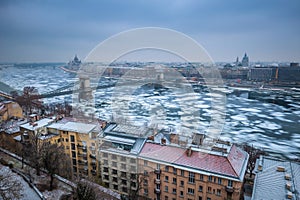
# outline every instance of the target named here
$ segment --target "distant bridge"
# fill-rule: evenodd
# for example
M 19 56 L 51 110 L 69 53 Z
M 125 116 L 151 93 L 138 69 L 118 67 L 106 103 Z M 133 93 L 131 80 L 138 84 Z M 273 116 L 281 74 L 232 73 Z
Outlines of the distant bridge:
M 77 89 L 73 86 L 75 86 L 80 83 L 79 82 L 78 80 L 77 82 L 71 83 L 67 85 L 51 91 L 37 95 L 33 95 L 32 98 L 32 99 L 36 99 L 51 98 L 56 96 L 60 96 L 67 95 L 74 93 L 79 92 L 83 89 L 79 88 Z M 113 87 L 117 84 L 115 83 L 112 83 L 104 85 L 99 85 L 95 87 L 91 87 L 91 90 L 102 89 Z M 14 100 L 14 97 L 6 92 L 2 91 L 0 91 L 0 97 L 3 97 L 7 99 Z

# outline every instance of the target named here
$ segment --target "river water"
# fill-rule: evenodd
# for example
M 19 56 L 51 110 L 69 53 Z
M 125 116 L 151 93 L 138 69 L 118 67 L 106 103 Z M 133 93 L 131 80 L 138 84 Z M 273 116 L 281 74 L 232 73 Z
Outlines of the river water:
M 253 145 L 280 156 L 292 158 L 300 158 L 300 91 L 292 91 L 288 92 L 276 91 L 265 91 L 261 93 L 254 93 L 236 90 L 226 96 L 226 108 L 225 123 L 221 134 L 221 138 L 233 142 L 246 142 Z M 135 90 L 133 94 L 126 95 L 122 94 L 122 98 L 127 104 L 127 110 L 117 110 L 121 108 L 114 103 L 115 93 L 114 88 L 98 89 L 95 93 L 95 115 L 103 119 L 111 119 L 115 110 L 118 118 L 120 114 L 126 122 L 142 126 L 153 124 L 157 122 L 162 122 L 159 127 L 167 128 L 175 132 L 204 132 L 209 127 L 211 118 L 211 94 L 204 89 L 199 90 L 196 97 L 187 92 L 175 96 L 170 89 L 156 89 L 149 87 L 140 87 Z M 76 81 L 78 79 L 70 74 L 63 71 L 59 68 L 59 64 L 19 64 L 17 65 L 2 65 L 0 69 L 0 81 L 5 83 L 18 90 L 22 90 L 24 86 L 33 86 L 38 88 L 40 94 L 51 91 Z M 42 100 L 46 103 L 59 102 L 67 101 L 71 102 L 71 95 L 59 96 Z M 185 105 L 184 110 L 182 105 Z

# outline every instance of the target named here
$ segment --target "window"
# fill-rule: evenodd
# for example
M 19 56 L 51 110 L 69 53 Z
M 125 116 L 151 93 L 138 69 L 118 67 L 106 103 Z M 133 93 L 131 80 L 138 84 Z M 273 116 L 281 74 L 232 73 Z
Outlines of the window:
M 109 180 L 109 176 L 108 175 L 104 175 L 104 179 L 107 180 Z
M 168 182 L 169 181 L 169 177 L 167 176 L 165 176 L 165 182 Z
M 108 154 L 107 153 L 103 153 L 103 157 L 107 158 L 108 156 Z
M 189 183 L 195 183 L 195 174 L 193 172 L 189 172 Z
M 220 184 L 221 186 L 222 182 L 222 178 L 218 178 L 218 184 Z
M 211 182 L 212 182 L 212 176 L 208 176 L 208 181 Z
M 116 175 L 117 174 L 117 170 L 113 169 L 112 172 L 112 174 Z
M 221 196 L 221 190 L 219 189 L 217 189 L 217 193 L 216 194 L 217 196 Z
M 73 142 L 71 145 L 71 149 L 74 150 L 75 150 L 75 144 Z
M 75 158 L 76 158 L 76 152 L 72 151 L 72 157 Z
M 175 174 L 176 176 L 177 172 L 177 171 L 175 167 L 173 167 L 173 174 Z
M 194 189 L 190 188 L 188 188 L 188 194 L 194 195 Z
M 136 179 L 136 174 L 131 174 L 130 177 L 132 179 Z
M 118 182 L 118 181 L 117 177 L 113 177 L 113 182 Z
M 118 190 L 118 185 L 113 185 L 114 190 Z
M 165 166 L 165 171 L 168 172 L 169 170 L 169 166 Z
M 122 190 L 123 192 L 127 193 L 127 187 L 123 187 Z
M 144 175 L 147 176 L 148 175 L 148 171 L 144 170 Z
M 184 176 L 184 170 L 181 170 L 181 176 Z
M 176 184 L 177 183 L 177 179 L 175 178 L 173 178 L 173 182 L 171 183 Z
M 144 185 L 148 185 L 148 180 L 146 179 L 144 179 Z
M 121 166 L 121 168 L 126 170 L 126 165 L 122 163 Z
M 108 167 L 104 167 L 103 170 L 104 172 L 108 172 L 109 171 Z
M 136 169 L 136 167 L 135 166 L 131 166 L 130 169 L 131 171 L 135 171 Z
M 131 187 L 135 187 L 134 188 L 136 187 L 136 182 L 131 182 Z
M 112 159 L 116 160 L 117 158 L 117 156 L 116 155 L 112 155 Z
M 117 167 L 117 162 L 112 162 L 112 166 L 115 167 Z
M 233 186 L 233 184 L 232 180 L 228 180 L 228 186 L 231 187 Z
M 148 193 L 148 189 L 144 189 L 144 194 L 147 195 Z
M 177 190 L 176 192 L 176 188 L 173 188 L 172 193 L 175 194 L 176 194 Z
M 183 191 L 180 191 L 180 196 L 183 197 Z
M 207 197 L 207 200 L 211 200 L 211 198 Z
M 157 169 L 160 169 L 160 164 L 157 163 Z
M 136 162 L 134 158 L 131 158 L 130 161 L 131 163 L 135 163 Z
M 75 138 L 74 135 L 70 135 L 70 140 L 71 142 L 75 142 Z
M 202 200 L 202 198 L 203 197 L 199 196 L 198 200 Z
M 204 180 L 203 175 L 204 174 L 200 174 L 200 180 L 203 181 Z
M 168 200 L 168 196 L 165 196 L 165 200 Z
M 73 172 L 77 173 L 75 172 L 77 172 L 77 167 L 75 166 L 73 166 Z
M 202 192 L 203 190 L 203 186 L 199 186 L 199 192 Z
M 66 142 L 69 142 L 68 138 L 67 140 L 66 138 Z
M 127 176 L 126 172 L 121 172 L 121 177 L 126 178 Z
M 76 159 L 73 159 L 73 165 L 76 165 L 77 161 L 76 163 Z
M 127 185 L 127 181 L 122 179 L 122 183 L 123 185 Z
M 183 187 L 184 185 L 184 181 L 181 180 L 180 182 L 180 186 Z
M 106 165 L 108 165 L 108 160 L 103 160 L 103 164 Z
M 165 186 L 165 192 L 168 192 L 168 186 Z
M 144 166 L 147 166 L 148 164 L 148 163 L 145 159 L 144 161 Z
M 208 187 L 208 191 L 206 192 L 211 193 L 212 193 L 212 188 L 210 187 Z

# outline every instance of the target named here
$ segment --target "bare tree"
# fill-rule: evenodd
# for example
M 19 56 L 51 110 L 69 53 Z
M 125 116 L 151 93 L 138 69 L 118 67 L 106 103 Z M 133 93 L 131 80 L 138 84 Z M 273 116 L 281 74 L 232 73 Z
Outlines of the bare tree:
M 43 164 L 42 161 L 43 161 L 42 159 L 44 146 L 46 145 L 46 142 L 40 139 L 41 134 L 37 133 L 39 134 L 33 135 L 34 134 L 29 134 L 29 138 L 25 148 L 24 149 L 24 153 L 25 157 L 36 170 L 36 174 L 39 176 L 40 176 L 40 172 Z
M 21 191 L 23 190 L 22 184 L 21 183 L 18 179 L 18 178 L 8 167 L 0 166 L 0 199 L 6 200 L 17 199 L 21 199 L 22 197 L 23 196 Z
M 26 114 L 31 113 L 33 108 L 40 109 L 42 108 L 42 102 L 39 98 L 39 94 L 37 88 L 29 86 L 23 88 L 23 92 L 21 96 L 20 96 L 15 93 L 13 94 L 16 100 L 25 110 Z
M 53 190 L 53 186 L 54 176 L 56 174 L 64 176 L 67 176 L 69 171 L 70 173 L 71 171 L 68 158 L 64 151 L 63 146 L 59 146 L 56 144 L 45 143 L 43 147 L 43 156 L 42 154 L 43 167 L 47 170 L 49 175 L 50 175 L 50 190 Z M 66 177 L 69 178 L 71 177 Z
M 96 194 L 95 188 L 92 184 L 86 181 L 79 181 L 77 184 L 77 186 L 74 191 L 74 199 L 77 200 L 94 200 L 98 199 L 97 196 L 97 192 Z
M 251 146 L 245 143 L 244 142 L 241 146 L 241 148 L 249 154 L 249 158 L 247 166 L 247 172 L 248 170 L 250 174 L 250 178 L 252 177 L 254 169 L 255 169 L 255 165 L 256 161 L 259 157 L 261 155 L 266 155 L 266 152 L 263 151 L 259 149 L 253 147 L 253 145 L 251 145 Z
M 144 174 L 142 173 L 138 173 L 136 174 L 132 174 L 130 178 L 130 186 L 128 195 L 128 199 L 133 200 L 143 199 L 143 197 L 139 196 L 139 192 L 144 188 L 144 181 L 146 178 Z

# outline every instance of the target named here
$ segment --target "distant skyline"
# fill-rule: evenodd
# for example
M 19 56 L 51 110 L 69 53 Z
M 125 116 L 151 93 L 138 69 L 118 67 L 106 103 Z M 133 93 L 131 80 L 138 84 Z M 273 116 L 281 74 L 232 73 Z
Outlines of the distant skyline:
M 157 0 L 149 1 L 119 1 L 113 0 L 101 1 L 91 0 L 83 1 L 75 0 L 71 1 L 63 0 L 32 0 L 28 1 L 14 0 L 0 0 L 0 62 L 67 62 L 77 54 L 82 61 L 92 49 L 102 41 L 115 34 L 129 29 L 145 27 L 159 27 L 173 29 L 183 33 L 194 39 L 206 49 L 214 61 L 234 62 L 237 56 L 241 59 L 246 51 L 251 62 L 256 61 L 277 61 L 300 62 L 300 11 L 300 0 L 275 0 L 261 1 L 257 0 L 249 1 L 231 0 L 227 1 L 219 0 L 171 0 L 161 1 Z

